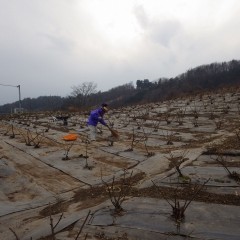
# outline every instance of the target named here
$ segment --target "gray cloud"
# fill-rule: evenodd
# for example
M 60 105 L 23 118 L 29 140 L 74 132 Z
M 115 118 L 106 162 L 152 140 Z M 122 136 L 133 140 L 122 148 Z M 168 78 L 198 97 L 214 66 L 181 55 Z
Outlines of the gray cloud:
M 171 41 L 181 29 L 181 25 L 177 20 L 171 19 L 167 20 L 163 19 L 164 20 L 158 20 L 154 19 L 152 20 L 148 18 L 147 14 L 144 9 L 144 7 L 139 5 L 135 7 L 134 12 L 139 24 L 142 28 L 147 37 L 150 38 L 150 41 L 153 41 L 162 45 L 165 47 L 169 47 L 169 45 Z
M 173 77 L 193 67 L 217 61 L 227 61 L 238 58 L 240 54 L 240 36 L 239 32 L 240 26 L 240 2 L 236 0 L 214 0 L 210 1 L 172 0 L 167 1 L 151 0 L 145 3 L 135 0 L 123 0 L 113 4 L 112 0 L 106 0 L 100 3 L 93 0 L 86 1 L 68 0 L 51 0 L 47 1 L 15 0 L 8 1 L 0 0 L 1 5 L 0 12 L 0 84 L 21 85 L 22 97 L 37 97 L 41 95 L 56 95 L 65 96 L 71 93 L 71 86 L 90 81 L 97 83 L 98 89 L 103 91 L 119 85 L 145 78 L 152 80 L 162 77 Z M 0 104 L 15 101 L 19 98 L 16 89 L 9 87 L 0 87 Z

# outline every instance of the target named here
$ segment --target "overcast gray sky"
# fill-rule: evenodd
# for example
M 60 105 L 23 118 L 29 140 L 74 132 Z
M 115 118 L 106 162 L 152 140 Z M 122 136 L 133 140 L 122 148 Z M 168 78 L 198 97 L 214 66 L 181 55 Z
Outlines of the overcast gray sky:
M 161 77 L 173 77 L 197 66 L 214 62 L 229 61 L 233 59 L 239 60 L 240 52 L 240 0 L 234 0 L 0 0 L 0 84 L 20 85 L 22 98 L 55 95 L 66 97 L 72 92 L 71 87 L 86 82 L 96 82 L 98 90 L 104 91 L 129 82 L 147 78 L 151 81 L 156 80 Z M 18 101 L 18 89 L 13 87 L 6 87 L 0 86 L 0 104 Z

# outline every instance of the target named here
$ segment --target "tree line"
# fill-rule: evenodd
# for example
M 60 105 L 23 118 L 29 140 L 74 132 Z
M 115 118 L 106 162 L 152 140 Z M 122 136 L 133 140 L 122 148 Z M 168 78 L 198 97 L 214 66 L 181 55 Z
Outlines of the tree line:
M 205 91 L 212 91 L 224 87 L 240 86 L 240 61 L 232 60 L 233 61 L 218 63 L 213 63 L 206 65 L 202 65 L 187 71 L 173 78 L 160 78 L 155 81 L 150 81 L 146 79 L 136 81 L 136 86 L 134 86 L 133 82 L 121 85 L 104 92 L 97 91 L 97 85 L 92 82 L 85 82 L 72 87 L 72 91 L 69 96 L 65 97 L 55 96 L 43 96 L 36 98 L 24 98 L 21 103 L 22 107 L 28 111 L 55 111 L 59 110 L 66 111 L 77 111 L 86 110 L 92 107 L 98 107 L 102 102 L 106 102 L 113 108 L 129 105 L 140 104 L 161 101 L 190 94 L 202 93 Z M 16 103 L 6 104 L 0 107 L 0 113 L 10 113 L 13 109 L 18 107 L 19 103 L 15 102 Z

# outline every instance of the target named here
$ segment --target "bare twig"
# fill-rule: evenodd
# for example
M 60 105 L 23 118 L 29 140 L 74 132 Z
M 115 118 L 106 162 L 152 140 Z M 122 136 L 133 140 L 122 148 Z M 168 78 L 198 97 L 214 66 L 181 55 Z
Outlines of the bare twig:
M 16 233 L 13 229 L 9 227 L 9 229 L 14 235 L 16 239 L 16 240 L 20 240 Z
M 81 227 L 75 239 L 76 240 L 77 240 L 81 233 L 82 233 L 83 227 L 84 227 L 91 212 L 90 209 L 86 217 L 85 218 L 84 222 L 83 223 L 81 226 Z M 86 234 L 85 239 L 86 239 L 88 234 Z
M 183 205 L 181 205 L 179 200 L 178 198 L 179 186 L 175 189 L 173 190 L 174 194 L 172 199 L 168 199 L 164 193 L 165 192 L 161 191 L 159 187 L 152 181 L 152 182 L 162 196 L 171 207 L 172 209 L 172 216 L 177 223 L 180 223 L 185 216 L 185 212 L 188 207 L 190 204 L 198 195 L 204 188 L 210 179 L 209 179 L 200 185 L 196 184 L 192 185 L 191 183 L 189 186 L 186 186 L 191 190 L 189 194 L 189 199 L 187 199 L 185 200 Z
M 123 212 L 122 204 L 125 200 L 128 193 L 129 195 L 129 192 L 132 186 L 131 178 L 132 178 L 133 171 L 127 179 L 126 176 L 126 170 L 124 170 L 123 178 L 121 180 L 120 178 L 120 183 L 116 184 L 115 181 L 115 176 L 113 176 L 112 181 L 110 184 L 103 180 L 101 171 L 101 179 L 105 186 L 106 186 L 106 190 L 108 193 L 110 200 L 112 203 L 114 207 L 114 212 L 115 214 L 119 214 L 122 212 Z

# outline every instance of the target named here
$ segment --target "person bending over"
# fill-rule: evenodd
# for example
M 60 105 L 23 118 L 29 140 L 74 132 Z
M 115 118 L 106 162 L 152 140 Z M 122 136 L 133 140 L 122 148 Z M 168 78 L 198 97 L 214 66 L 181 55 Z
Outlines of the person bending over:
M 103 120 L 105 119 L 103 118 L 105 113 L 108 112 L 108 104 L 104 103 L 103 103 L 100 108 L 96 109 L 91 111 L 87 122 L 88 127 L 90 131 L 89 138 L 89 140 L 94 141 L 96 140 L 97 128 L 98 123 L 99 123 L 107 127 L 108 127 L 107 123 Z

